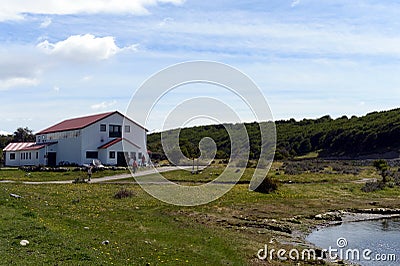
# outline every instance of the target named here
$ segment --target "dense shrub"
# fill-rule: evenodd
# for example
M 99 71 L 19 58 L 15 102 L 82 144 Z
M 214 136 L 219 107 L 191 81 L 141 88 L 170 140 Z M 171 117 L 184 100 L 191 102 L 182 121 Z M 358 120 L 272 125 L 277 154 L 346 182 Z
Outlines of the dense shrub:
M 384 189 L 386 183 L 379 181 L 377 182 L 368 182 L 360 189 L 364 192 L 373 192 L 375 191 Z
M 276 180 L 269 177 L 266 177 L 257 188 L 253 189 L 253 191 L 261 193 L 267 193 L 265 194 L 271 193 L 277 190 L 279 185 L 279 182 Z
M 124 189 L 120 189 L 114 196 L 114 198 L 119 199 L 132 197 L 134 194 L 134 192 L 130 190 L 123 188 Z

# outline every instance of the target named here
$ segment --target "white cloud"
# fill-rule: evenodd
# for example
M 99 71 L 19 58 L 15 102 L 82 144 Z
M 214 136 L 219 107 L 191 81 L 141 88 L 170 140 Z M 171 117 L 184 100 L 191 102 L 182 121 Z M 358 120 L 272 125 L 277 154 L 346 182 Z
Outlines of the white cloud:
M 6 131 L 0 130 L 0 135 L 11 135 L 12 133 Z
M 294 7 L 300 4 L 300 0 L 295 0 L 291 3 L 291 7 Z
M 169 17 L 166 18 L 162 20 L 164 21 L 162 21 L 158 24 L 161 28 L 162 27 L 166 25 L 170 22 L 174 21 L 174 19 Z
M 53 89 L 53 91 L 58 93 L 60 90 L 61 89 L 57 86 L 54 86 Z
M 114 101 L 105 101 L 98 104 L 91 105 L 91 109 L 97 110 L 102 109 L 106 109 L 111 107 L 117 104 L 117 101 L 113 100 Z
M 115 55 L 119 52 L 127 50 L 136 51 L 137 45 L 133 45 L 126 47 L 120 48 L 116 45 L 114 37 L 109 36 L 105 37 L 96 37 L 90 34 L 83 35 L 74 35 L 69 37 L 65 40 L 54 43 L 50 43 L 47 39 L 36 46 L 41 49 L 45 52 L 51 55 L 59 56 L 66 59 L 74 61 L 93 61 L 109 59 L 111 57 Z
M 0 45 L 0 90 L 6 90 L 11 89 L 14 87 L 29 87 L 38 85 L 41 81 L 41 75 L 43 70 L 43 66 L 47 63 L 37 55 L 37 50 L 29 46 L 12 46 Z
M 127 14 L 144 15 L 149 13 L 147 7 L 153 6 L 161 3 L 165 3 L 177 5 L 184 3 L 184 0 L 133 0 L 129 1 L 119 0 L 95 0 L 85 1 L 73 0 L 75 1 L 67 0 L 40 0 L 36 1 L 26 0 L 21 0 L 17 1 L 13 0 L 2 0 L 2 7 L 0 13 L 0 21 L 23 19 L 23 13 L 56 15 L 77 14 L 84 14 L 82 13 L 91 14 L 101 13 L 122 14 Z
M 82 81 L 86 82 L 92 80 L 93 78 L 93 76 L 88 75 L 83 77 L 82 76 L 81 81 Z
M 0 90 L 6 90 L 15 87 L 26 87 L 35 86 L 39 84 L 39 80 L 35 78 L 17 77 L 13 77 L 15 78 L 0 79 Z
M 43 22 L 40 24 L 40 28 L 47 28 L 52 22 L 51 18 L 45 18 Z

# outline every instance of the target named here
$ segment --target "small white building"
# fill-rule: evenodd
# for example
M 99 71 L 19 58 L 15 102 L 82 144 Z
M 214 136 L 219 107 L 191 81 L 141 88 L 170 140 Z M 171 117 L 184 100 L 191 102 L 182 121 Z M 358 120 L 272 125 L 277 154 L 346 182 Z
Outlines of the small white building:
M 148 162 L 148 155 L 146 146 L 147 140 L 147 130 L 142 126 L 117 111 L 70 119 L 61 122 L 37 133 L 35 143 L 11 143 L 4 148 L 5 166 L 43 165 L 54 166 L 62 164 L 69 164 L 74 163 L 79 165 L 90 164 L 95 159 L 99 159 L 104 165 L 126 165 L 126 162 L 130 163 L 136 160 L 138 165 Z

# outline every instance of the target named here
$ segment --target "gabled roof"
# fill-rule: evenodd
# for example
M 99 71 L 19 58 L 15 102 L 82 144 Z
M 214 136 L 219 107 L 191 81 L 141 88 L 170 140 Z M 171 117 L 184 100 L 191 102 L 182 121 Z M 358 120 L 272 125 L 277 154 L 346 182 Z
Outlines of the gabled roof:
M 28 147 L 35 145 L 35 143 L 33 142 L 22 142 L 18 143 L 10 143 L 2 150 L 5 151 L 17 151 L 22 150 Z
M 123 140 L 129 143 L 134 146 L 136 146 L 139 150 L 141 147 L 130 141 L 124 138 L 117 138 L 115 139 L 110 141 L 106 143 L 99 147 L 97 148 L 100 149 L 107 149 L 107 148 L 112 146 L 118 143 Z
M 76 118 L 65 120 L 39 132 L 36 134 L 41 134 L 52 133 L 62 131 L 66 131 L 80 129 L 84 128 L 90 125 L 111 115 L 117 112 L 107 112 L 109 113 L 105 113 Z
M 19 143 L 10 143 L 5 147 L 3 151 L 23 151 L 34 150 L 38 150 L 43 148 L 48 144 L 37 144 L 33 142 L 21 142 Z
M 146 129 L 130 119 L 117 111 L 113 111 L 115 112 L 110 112 L 99 114 L 81 117 L 65 120 L 59 123 L 41 131 L 36 134 L 44 134 L 58 132 L 63 131 L 67 131 L 81 129 L 93 124 L 105 118 L 114 114 L 118 114 L 122 116 L 141 127 L 147 131 Z

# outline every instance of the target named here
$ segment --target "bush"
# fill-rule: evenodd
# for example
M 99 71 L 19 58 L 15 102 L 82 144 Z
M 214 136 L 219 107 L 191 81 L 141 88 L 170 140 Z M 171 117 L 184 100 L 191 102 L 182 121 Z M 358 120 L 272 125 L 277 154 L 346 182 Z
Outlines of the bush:
M 385 185 L 385 183 L 381 181 L 377 182 L 368 182 L 360 189 L 364 192 L 373 192 L 375 191 L 384 189 Z
M 266 177 L 261 183 L 259 186 L 252 190 L 256 192 L 263 193 L 267 194 L 275 191 L 278 189 L 279 183 L 278 181 L 273 179 L 269 177 Z
M 134 192 L 130 190 L 128 190 L 124 188 L 120 190 L 114 195 L 114 198 L 119 199 L 132 197 L 134 194 Z

